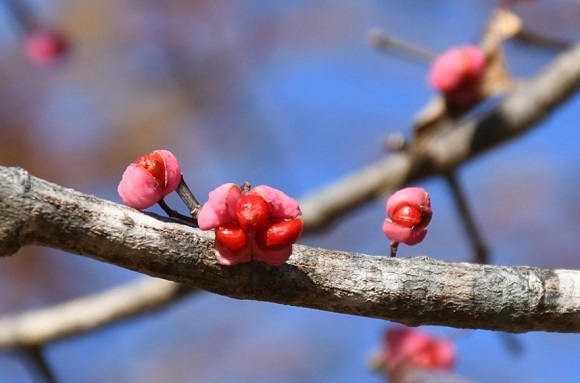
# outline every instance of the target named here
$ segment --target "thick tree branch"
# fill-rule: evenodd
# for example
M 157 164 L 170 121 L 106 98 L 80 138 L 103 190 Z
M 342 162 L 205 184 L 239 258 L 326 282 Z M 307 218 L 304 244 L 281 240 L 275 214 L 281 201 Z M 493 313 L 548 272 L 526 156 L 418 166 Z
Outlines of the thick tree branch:
M 511 138 L 529 131 L 533 126 L 546 117 L 571 96 L 580 86 L 580 42 L 560 55 L 538 75 L 520 84 L 512 91 L 505 96 L 498 106 L 493 108 L 483 117 L 479 116 L 459 122 L 455 125 L 447 120 L 437 126 L 433 126 L 427 134 L 421 134 L 411 143 L 407 152 L 393 154 L 357 172 L 323 188 L 301 202 L 304 213 L 305 229 L 310 230 L 323 227 L 355 208 L 384 195 L 388 191 L 394 190 L 407 183 L 431 176 L 438 175 L 453 169 L 480 154 L 495 147 Z
M 580 332 L 580 271 L 552 270 L 527 267 L 509 267 L 443 262 L 423 257 L 399 259 L 296 246 L 289 263 L 277 268 L 254 262 L 229 268 L 218 265 L 213 254 L 213 234 L 151 214 L 145 214 L 130 208 L 64 188 L 32 176 L 22 169 L 0 167 L 0 208 L 4 214 L 0 226 L 0 254 L 8 255 L 27 245 L 50 246 L 144 273 L 235 298 L 258 300 L 391 320 L 411 325 L 434 324 L 464 328 L 479 328 L 518 332 L 539 330 L 569 332 Z

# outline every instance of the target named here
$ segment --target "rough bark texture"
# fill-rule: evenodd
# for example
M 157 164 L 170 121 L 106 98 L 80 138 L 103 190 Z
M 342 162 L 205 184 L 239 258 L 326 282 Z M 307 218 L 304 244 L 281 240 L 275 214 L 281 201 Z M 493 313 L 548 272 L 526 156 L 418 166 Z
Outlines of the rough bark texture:
M 144 213 L 35 178 L 22 169 L 0 167 L 0 208 L 3 214 L 0 224 L 0 255 L 10 255 L 27 245 L 50 246 L 144 273 L 235 298 L 258 300 L 391 320 L 411 325 L 434 324 L 464 328 L 477 328 L 519 332 L 539 330 L 569 332 L 580 332 L 580 271 L 552 270 L 527 267 L 509 267 L 443 262 L 424 257 L 399 259 L 296 246 L 288 263 L 280 267 L 272 267 L 256 262 L 230 267 L 218 266 L 213 253 L 213 234 L 156 215 Z

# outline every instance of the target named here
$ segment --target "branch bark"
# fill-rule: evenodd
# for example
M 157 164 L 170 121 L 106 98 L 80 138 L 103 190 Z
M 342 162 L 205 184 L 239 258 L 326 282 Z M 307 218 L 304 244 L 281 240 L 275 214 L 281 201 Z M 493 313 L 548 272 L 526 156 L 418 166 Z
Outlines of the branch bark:
M 152 214 L 145 213 L 50 183 L 30 175 L 22 169 L 0 167 L 0 206 L 3 216 L 0 226 L 0 255 L 10 255 L 25 245 L 39 245 L 57 248 L 153 276 L 166 279 L 234 298 L 265 301 L 396 321 L 410 325 L 432 324 L 463 328 L 478 328 L 516 332 L 541 331 L 580 332 L 580 271 L 551 270 L 528 267 L 509 267 L 443 262 L 424 257 L 400 259 L 297 246 L 288 263 L 280 267 L 272 267 L 256 262 L 229 267 L 218 266 L 213 253 L 213 234 Z

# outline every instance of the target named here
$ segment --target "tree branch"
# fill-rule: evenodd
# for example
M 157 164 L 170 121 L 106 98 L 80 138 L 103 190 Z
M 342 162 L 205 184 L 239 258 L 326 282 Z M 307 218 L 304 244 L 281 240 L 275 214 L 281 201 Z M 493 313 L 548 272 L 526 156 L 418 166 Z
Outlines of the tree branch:
M 0 208 L 4 215 L 0 227 L 0 254 L 8 256 L 27 244 L 53 247 L 154 276 L 235 298 L 258 300 L 391 320 L 411 325 L 432 324 L 464 328 L 478 328 L 518 332 L 539 330 L 569 332 L 580 332 L 580 271 L 551 270 L 528 267 L 509 267 L 443 262 L 424 257 L 400 259 L 296 246 L 288 264 L 276 268 L 256 262 L 229 267 L 217 265 L 213 252 L 213 234 L 152 214 L 148 214 L 50 183 L 32 176 L 22 169 L 0 167 Z
M 181 298 L 191 295 L 195 290 L 186 286 L 160 279 L 143 278 L 97 294 L 86 296 L 47 308 L 35 310 L 20 315 L 0 317 L 0 347 L 17 347 L 32 348 L 41 346 L 53 340 L 96 329 L 113 322 L 161 309 Z
M 349 211 L 413 181 L 447 172 L 512 138 L 526 132 L 561 105 L 580 87 L 580 42 L 567 51 L 561 54 L 540 73 L 531 79 L 521 83 L 512 91 L 507 94 L 499 104 L 483 116 L 477 116 L 455 124 L 446 120 L 435 126 L 431 127 L 429 132 L 420 135 L 409 144 L 409 151 L 402 153 L 396 153 L 323 188 L 301 202 L 306 231 L 324 227 Z

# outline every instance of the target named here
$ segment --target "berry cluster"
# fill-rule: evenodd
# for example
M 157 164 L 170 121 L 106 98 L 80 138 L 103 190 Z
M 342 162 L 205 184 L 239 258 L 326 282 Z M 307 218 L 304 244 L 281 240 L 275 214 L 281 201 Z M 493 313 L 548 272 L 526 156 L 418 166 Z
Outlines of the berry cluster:
M 201 209 L 198 216 L 199 227 L 204 230 L 215 229 L 215 250 L 219 264 L 229 265 L 256 260 L 272 265 L 277 266 L 286 262 L 292 252 L 292 246 L 298 239 L 302 231 L 303 224 L 301 220 L 297 218 L 301 213 L 298 202 L 276 189 L 263 185 L 251 189 L 246 185 L 240 187 L 232 183 L 227 183 L 210 192 L 208 201 Z

